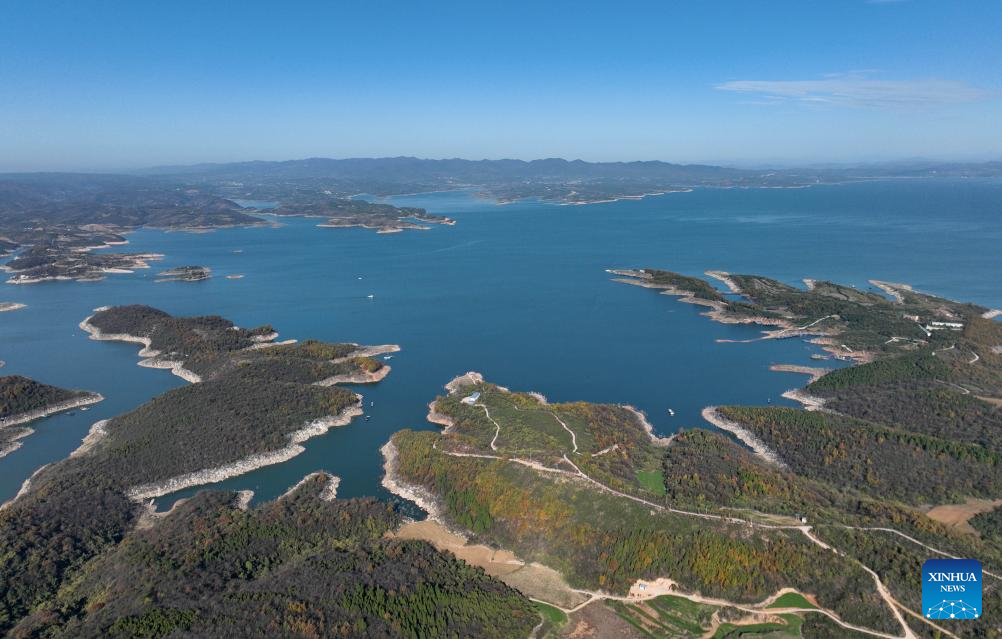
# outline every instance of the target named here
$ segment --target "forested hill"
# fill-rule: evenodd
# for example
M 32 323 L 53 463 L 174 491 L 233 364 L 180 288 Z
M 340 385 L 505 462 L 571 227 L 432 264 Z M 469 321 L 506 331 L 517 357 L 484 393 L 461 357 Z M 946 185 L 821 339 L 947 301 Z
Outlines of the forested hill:
M 101 309 L 85 324 L 96 338 L 149 340 L 145 356 L 156 350 L 172 360 L 146 360 L 146 364 L 194 368 L 202 380 L 167 392 L 127 413 L 94 425 L 83 446 L 67 459 L 42 468 L 19 496 L 0 509 L 0 631 L 16 637 L 353 636 L 525 636 L 540 619 L 528 602 L 516 592 L 420 542 L 386 541 L 382 536 L 399 518 L 383 504 L 367 501 L 332 501 L 331 477 L 313 477 L 294 494 L 253 510 L 243 510 L 232 494 L 201 495 L 165 517 L 147 511 L 145 500 L 183 487 L 208 483 L 299 454 L 303 440 L 347 423 L 357 413 L 361 398 L 337 384 L 378 381 L 389 369 L 365 354 L 396 349 L 316 342 L 275 344 L 272 328 L 240 329 L 221 317 L 176 318 L 154 308 L 133 306 Z
M 679 434 L 664 456 L 665 490 L 677 506 L 717 509 L 744 508 L 807 518 L 816 537 L 874 570 L 897 600 L 912 611 L 921 610 L 921 564 L 932 555 L 976 557 L 995 575 L 1002 564 L 1002 543 L 992 528 L 1002 517 L 998 506 L 1002 491 L 1002 324 L 989 309 L 918 292 L 907 285 L 873 281 L 874 291 L 830 282 L 807 280 L 802 287 L 761 276 L 707 271 L 732 293 L 724 296 L 704 278 L 653 269 L 613 271 L 624 282 L 655 289 L 710 309 L 706 315 L 717 321 L 763 324 L 762 339 L 805 338 L 824 347 L 828 355 L 814 354 L 818 366 L 773 366 L 781 370 L 810 374 L 813 380 L 804 388 L 785 393 L 809 410 L 774 406 L 707 407 L 703 416 L 756 451 L 752 454 L 725 437 L 696 430 Z M 962 636 L 997 637 L 1002 598 L 997 577 L 984 583 L 984 610 L 975 622 L 948 626 Z M 854 360 L 855 366 L 831 368 L 822 363 L 834 357 Z M 909 625 L 923 637 L 934 631 L 910 620 Z
M 232 493 L 205 492 L 177 507 L 169 515 L 128 532 L 120 543 L 89 562 L 56 596 L 19 623 L 14 636 L 42 635 L 56 637 L 411 637 L 442 636 L 499 638 L 527 636 L 540 619 L 531 604 L 515 590 L 421 541 L 390 540 L 383 536 L 401 519 L 387 504 L 371 500 L 328 500 L 323 497 L 330 477 L 320 474 L 310 477 L 292 493 L 252 509 L 240 510 Z
M 11 376 L 0 376 L 0 427 L 4 420 L 12 420 L 25 413 L 42 410 L 53 405 L 84 397 L 90 394 L 83 391 L 69 390 L 41 383 L 26 377 L 15 375 Z
M 591 162 L 578 159 L 548 158 L 525 161 L 517 159 L 475 160 L 456 158 L 434 159 L 400 156 L 399 157 L 334 159 L 321 157 L 280 161 L 259 161 L 162 166 L 137 173 L 144 175 L 210 177 L 216 179 L 280 178 L 293 179 L 318 178 L 409 182 L 457 180 L 480 184 L 509 180 L 542 179 L 652 179 L 667 180 L 682 184 L 719 184 L 726 180 L 762 184 L 782 180 L 800 181 L 905 176 L 911 177 L 952 175 L 959 176 L 997 176 L 1002 174 L 1002 162 L 956 163 L 925 162 L 876 164 L 851 167 L 822 167 L 743 169 L 716 165 L 645 161 Z

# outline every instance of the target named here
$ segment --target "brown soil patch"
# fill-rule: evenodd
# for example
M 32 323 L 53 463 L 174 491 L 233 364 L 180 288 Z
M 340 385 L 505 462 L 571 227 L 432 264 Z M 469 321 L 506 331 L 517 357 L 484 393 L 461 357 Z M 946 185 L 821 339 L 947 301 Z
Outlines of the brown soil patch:
M 1002 407 L 1002 399 L 998 398 L 982 396 L 977 396 L 977 398 L 998 407 Z
M 431 520 L 407 523 L 393 535 L 402 539 L 419 539 L 427 541 L 440 550 L 447 550 L 472 565 L 481 567 L 491 576 L 501 576 L 520 570 L 525 565 L 513 553 L 503 550 L 496 550 L 484 545 L 470 545 L 462 535 L 451 532 L 439 522 Z
M 402 539 L 419 539 L 427 541 L 440 550 L 449 551 L 470 565 L 481 567 L 489 574 L 500 579 L 529 597 L 550 603 L 563 608 L 572 608 L 586 601 L 587 596 L 574 592 L 558 572 L 540 564 L 524 562 L 510 551 L 494 549 L 482 544 L 471 544 L 461 535 L 450 531 L 438 521 L 427 520 L 405 524 L 391 536 Z
M 620 617 L 615 611 L 600 601 L 596 601 L 569 615 L 569 621 L 558 636 L 564 639 L 600 639 L 608 637 L 613 637 L 625 639 L 646 639 L 639 631 Z
M 969 523 L 970 519 L 978 514 L 990 511 L 997 507 L 1002 506 L 1002 499 L 992 500 L 969 498 L 962 504 L 950 504 L 933 507 L 926 513 L 930 518 L 957 530 L 978 536 L 979 534 Z

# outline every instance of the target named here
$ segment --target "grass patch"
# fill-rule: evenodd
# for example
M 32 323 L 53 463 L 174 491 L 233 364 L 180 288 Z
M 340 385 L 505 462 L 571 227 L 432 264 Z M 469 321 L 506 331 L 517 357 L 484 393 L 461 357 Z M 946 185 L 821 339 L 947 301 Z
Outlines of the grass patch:
M 568 620 L 566 613 L 555 607 L 541 602 L 535 601 L 534 603 L 542 619 L 556 628 L 562 627 Z
M 654 494 L 658 496 L 663 496 L 667 493 L 664 484 L 664 476 L 660 470 L 652 471 L 637 471 L 637 478 L 642 487 Z
M 801 594 L 793 592 L 783 594 L 767 608 L 784 608 L 788 607 L 799 608 L 807 608 L 816 609 L 816 606 L 809 601 Z
M 745 625 L 738 625 L 727 623 L 721 625 L 713 636 L 713 639 L 735 639 L 739 637 L 744 637 L 760 635 L 770 635 L 776 637 L 800 637 L 800 619 L 793 615 L 783 615 L 782 617 L 786 623 L 765 623 Z

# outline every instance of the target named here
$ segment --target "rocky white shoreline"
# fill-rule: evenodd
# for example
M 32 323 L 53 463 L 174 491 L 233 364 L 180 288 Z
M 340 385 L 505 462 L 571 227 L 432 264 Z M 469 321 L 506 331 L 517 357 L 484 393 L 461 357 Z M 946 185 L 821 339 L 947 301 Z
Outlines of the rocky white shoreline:
M 141 501 L 158 497 L 180 490 L 206 484 L 216 483 L 266 466 L 285 462 L 304 452 L 303 443 L 312 438 L 324 434 L 331 428 L 346 425 L 355 417 L 362 414 L 361 397 L 357 395 L 358 399 L 356 404 L 337 415 L 312 421 L 303 428 L 289 434 L 289 444 L 280 450 L 255 454 L 234 462 L 181 475 L 166 480 L 133 487 L 127 491 L 128 496 L 135 501 Z
M 652 444 L 659 447 L 668 447 L 674 438 L 674 435 L 667 437 L 660 437 L 656 435 L 652 424 L 648 421 L 644 412 L 631 405 L 625 404 L 621 406 L 633 414 L 651 439 Z
M 704 274 L 719 281 L 725 285 L 732 294 L 743 294 L 743 291 L 731 277 L 729 272 L 716 270 L 709 270 L 704 272 Z
M 829 372 L 836 369 L 788 364 L 774 364 L 769 366 L 769 370 L 776 372 L 787 372 L 807 375 L 810 377 L 809 384 L 816 381 Z
M 365 346 L 355 343 L 350 344 L 355 346 L 356 350 L 343 357 L 332 359 L 331 362 L 336 364 L 360 357 L 374 357 L 386 354 L 396 353 L 400 351 L 401 347 L 396 344 L 389 344 Z
M 397 466 L 398 452 L 391 438 L 380 450 L 384 460 L 384 474 L 381 484 L 390 493 L 414 503 L 427 513 L 429 519 L 441 522 L 442 509 L 438 504 L 436 498 L 428 491 L 422 487 L 407 482 L 400 478 L 397 472 Z
M 0 459 L 19 449 L 22 444 L 19 440 L 27 437 L 34 433 L 33 429 L 25 427 L 22 428 L 14 427 L 10 429 L 14 433 L 8 433 L 8 440 L 0 446 Z
M 729 314 L 726 303 L 697 297 L 693 292 L 670 285 L 653 283 L 651 274 L 642 271 L 626 269 L 606 269 L 608 273 L 622 277 L 612 278 L 612 281 L 652 289 L 659 290 L 661 294 L 677 297 L 677 301 L 709 308 L 703 315 L 723 324 L 754 324 L 779 327 L 780 331 L 765 331 L 766 335 L 762 339 L 782 337 L 793 337 L 793 333 L 786 333 L 796 327 L 786 320 L 761 316 L 736 316 Z M 719 271 L 711 271 L 717 275 L 723 277 L 737 290 L 736 284 Z M 826 334 L 815 332 L 810 335 Z
M 755 452 L 760 457 L 766 461 L 785 469 L 786 465 L 777 454 L 765 445 L 759 438 L 739 424 L 723 417 L 718 411 L 716 406 L 710 406 L 702 409 L 702 417 L 708 422 L 720 429 L 731 433 Z
M 97 393 L 87 393 L 85 396 L 65 401 L 32 411 L 12 416 L 0 421 L 0 431 L 15 431 L 0 448 L 0 459 L 19 449 L 22 445 L 21 440 L 34 433 L 34 429 L 27 427 L 19 427 L 20 425 L 61 412 L 103 401 L 104 397 Z
M 480 385 L 484 383 L 484 378 L 482 374 L 474 371 L 469 371 L 450 380 L 444 387 L 450 396 L 456 393 L 464 386 L 474 385 Z
M 86 393 L 86 395 L 54 404 L 48 406 L 24 413 L 17 414 L 0 420 L 0 428 L 15 426 L 42 418 L 52 414 L 69 410 L 83 406 L 87 406 L 98 402 L 103 401 L 104 397 L 97 393 Z
M 164 359 L 160 359 L 161 352 L 152 348 L 150 338 L 121 333 L 117 334 L 110 334 L 104 333 L 90 322 L 94 315 L 90 315 L 79 324 L 80 328 L 89 334 L 90 339 L 98 341 L 117 341 L 140 344 L 144 347 L 137 353 L 143 359 L 137 364 L 143 367 L 159 369 L 168 369 L 173 374 L 191 383 L 198 383 L 203 380 L 199 375 L 185 368 L 183 362 Z M 105 310 L 109 307 L 94 308 L 95 313 Z
M 325 471 L 316 471 L 310 473 L 303 478 L 279 497 L 278 499 L 283 499 L 293 494 L 302 486 L 309 481 L 317 477 L 322 477 L 328 480 L 318 497 L 323 501 L 332 501 L 336 499 L 337 495 L 337 491 L 341 482 L 341 478 Z M 241 491 L 244 492 L 250 492 L 253 497 L 252 491 Z
M 44 470 L 51 464 L 44 464 L 33 472 L 29 478 L 25 479 L 16 495 L 9 500 L 0 505 L 0 511 L 6 508 L 10 505 L 29 492 L 32 481 Z
M 805 410 L 824 410 L 825 399 L 812 395 L 804 388 L 790 389 L 781 394 L 783 397 L 800 403 Z M 788 372 L 808 375 L 810 378 L 809 383 L 816 381 L 826 374 L 834 369 L 787 364 L 776 364 L 769 367 L 771 371 L 780 372 Z
M 385 378 L 391 371 L 390 365 L 383 365 L 378 370 L 371 372 L 360 372 L 336 375 L 314 383 L 315 385 L 322 386 L 332 386 L 338 384 L 365 384 L 378 382 Z
M 824 410 L 827 412 L 834 412 L 833 410 L 823 408 L 827 399 L 812 395 L 802 389 L 791 389 L 782 393 L 782 397 L 795 401 L 801 404 L 804 409 L 813 411 Z
M 106 426 L 110 420 L 106 419 L 94 423 L 89 430 L 87 435 L 83 439 L 80 446 L 70 453 L 69 457 L 76 457 L 87 453 L 95 447 L 107 434 Z

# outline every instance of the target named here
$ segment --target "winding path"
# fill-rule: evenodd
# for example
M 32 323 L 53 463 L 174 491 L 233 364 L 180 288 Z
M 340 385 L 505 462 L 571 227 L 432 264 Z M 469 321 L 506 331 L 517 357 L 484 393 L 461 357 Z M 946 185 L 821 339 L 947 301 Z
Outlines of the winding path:
M 493 451 L 497 452 L 496 441 L 500 433 L 501 428 L 499 423 L 491 416 L 488 408 L 485 404 L 481 403 L 477 403 L 476 405 L 482 408 L 486 415 L 489 420 L 495 424 L 496 430 L 495 434 L 490 443 L 490 446 Z
M 438 448 L 437 441 L 433 445 L 434 449 L 451 456 L 485 459 L 516 463 L 538 471 L 580 479 L 607 493 L 639 503 L 656 511 L 765 529 L 799 531 L 807 540 L 821 548 L 845 557 L 849 556 L 814 535 L 813 526 L 769 524 L 737 517 L 677 509 L 611 488 L 587 475 L 564 452 L 561 459 L 573 472 L 519 457 L 447 451 Z M 902 635 L 894 635 L 851 624 L 841 619 L 835 612 L 822 608 L 763 608 L 770 603 L 769 599 L 756 607 L 725 600 L 672 591 L 672 594 L 695 602 L 735 608 L 752 614 L 817 613 L 825 615 L 840 626 L 850 630 L 885 639 L 917 639 L 915 633 L 908 625 L 902 612 L 922 621 L 947 636 L 958 639 L 957 635 L 927 619 L 922 615 L 908 608 L 894 597 L 875 571 L 858 560 L 852 559 L 873 578 L 877 592 L 891 610 L 902 629 Z M 657 597 L 655 593 L 639 597 L 619 596 L 604 592 L 574 589 L 577 593 L 587 595 L 590 599 L 572 608 L 565 608 L 546 601 L 536 600 L 558 608 L 567 613 L 575 612 L 595 601 L 604 599 L 634 602 Z M 837 524 L 828 524 L 846 529 L 893 534 L 930 551 L 951 558 L 958 558 L 894 529 L 883 527 L 860 527 Z M 478 403 L 497 430 L 490 444 L 493 452 L 498 452 L 496 442 L 502 427 L 491 415 L 486 405 Z M 578 452 L 575 433 L 552 411 L 546 410 L 571 434 L 574 454 Z M 983 573 L 997 580 L 1002 578 L 986 569 Z
M 539 471 L 573 477 L 586 481 L 604 492 L 642 504 L 655 510 L 704 519 L 741 524 L 764 529 L 799 531 L 812 543 L 823 549 L 845 556 L 845 554 L 823 541 L 813 534 L 811 526 L 802 526 L 767 524 L 740 518 L 676 509 L 616 490 L 592 478 L 582 471 L 563 453 L 562 460 L 572 468 L 574 472 L 547 466 L 538 462 L 515 457 L 446 451 L 438 448 L 436 441 L 435 449 L 447 455 L 505 461 L 520 464 Z M 844 621 L 835 613 L 826 609 L 771 609 L 765 610 L 720 599 L 715 599 L 673 591 L 672 594 L 697 602 L 723 606 L 730 606 L 746 612 L 758 614 L 777 614 L 785 612 L 815 612 L 826 615 L 842 627 L 873 636 L 889 639 L 916 639 L 916 635 L 906 623 L 901 610 L 939 630 L 945 635 L 956 638 L 955 634 L 934 624 L 902 604 L 891 594 L 876 572 L 860 562 L 856 561 L 873 579 L 878 593 L 891 610 L 903 629 L 903 635 L 894 635 L 854 625 Z M 625 601 L 640 601 L 644 598 L 619 596 L 599 591 L 574 590 L 591 598 L 574 608 L 566 609 L 549 602 L 542 602 L 555 606 L 568 613 L 574 612 L 599 599 L 611 599 Z M 893 529 L 842 526 L 842 527 L 894 533 L 923 547 L 948 557 L 952 556 Z
M 576 441 L 576 435 L 573 430 L 569 428 L 563 420 L 552 411 L 548 411 L 556 420 L 571 436 L 573 448 L 573 453 L 578 453 L 578 447 Z

